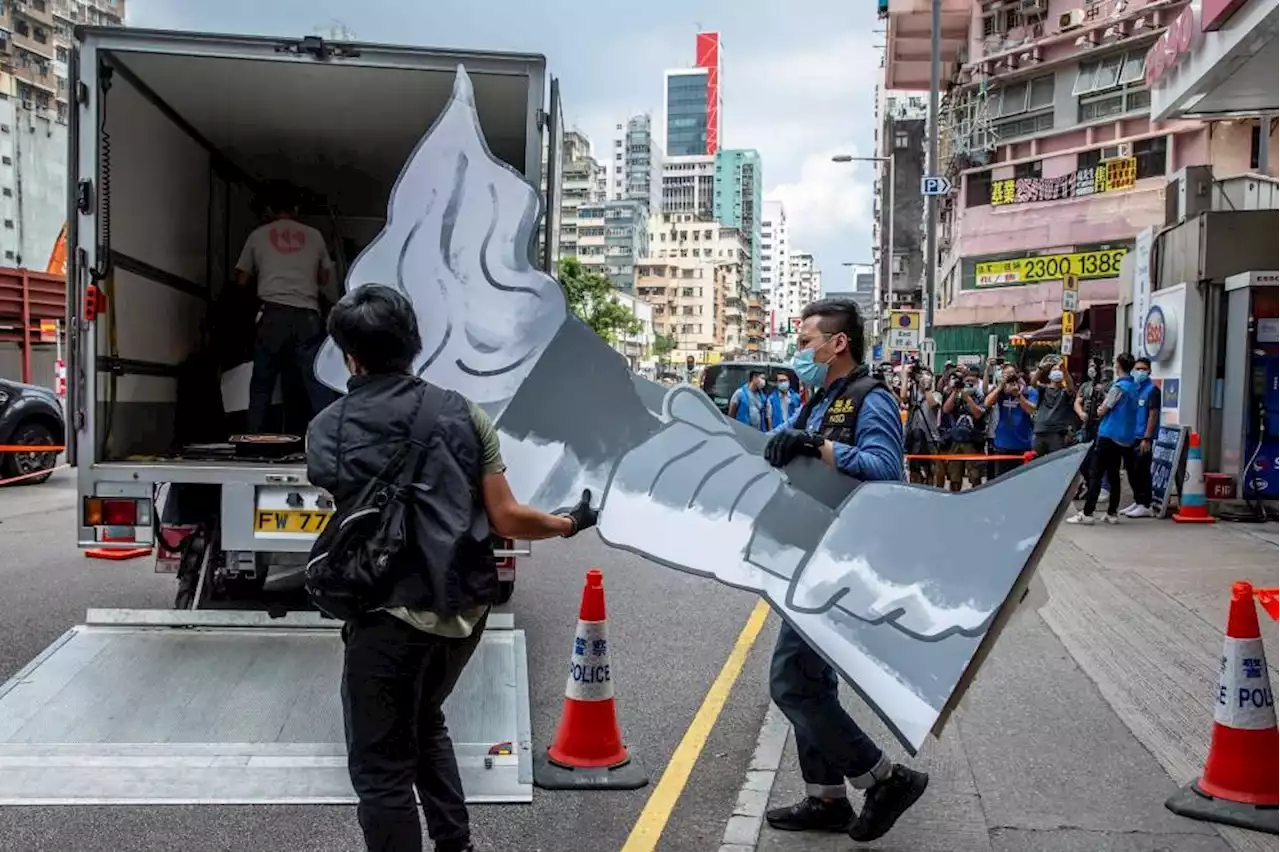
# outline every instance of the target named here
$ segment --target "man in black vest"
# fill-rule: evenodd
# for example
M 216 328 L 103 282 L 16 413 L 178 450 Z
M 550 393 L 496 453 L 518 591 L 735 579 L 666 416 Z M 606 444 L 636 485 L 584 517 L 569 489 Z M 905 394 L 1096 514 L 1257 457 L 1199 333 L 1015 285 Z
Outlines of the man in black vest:
M 867 841 L 882 837 L 927 788 L 928 775 L 891 762 L 840 705 L 836 672 L 793 627 L 783 622 L 774 653 L 770 677 L 771 697 L 793 724 L 802 775 L 806 784 L 806 798 L 791 806 L 775 809 L 766 814 L 771 827 L 783 830 L 847 831 L 854 840 Z M 855 302 L 844 299 L 823 299 L 805 307 L 792 367 L 812 391 L 808 403 L 773 434 L 765 448 L 765 459 L 782 468 L 801 455 L 816 458 L 858 480 L 902 480 L 903 468 L 903 431 L 898 400 L 859 360 L 864 350 L 864 326 Z M 867 793 L 861 814 L 854 815 L 845 787 L 846 779 Z
M 478 643 L 499 586 L 490 533 L 522 541 L 571 536 L 597 522 L 587 496 L 567 515 L 551 515 L 517 502 L 508 484 L 495 426 L 477 405 L 453 391 L 446 391 L 434 424 L 421 435 L 410 435 L 427 384 L 409 372 L 423 346 L 413 306 L 397 289 L 367 284 L 346 295 L 332 311 L 327 326 L 351 373 L 347 394 L 314 418 L 307 435 L 308 475 L 311 483 L 332 493 L 340 514 L 412 439 L 425 445 L 421 485 L 413 497 L 409 526 L 420 569 L 397 580 L 382 606 L 343 626 L 345 653 L 342 690 L 350 778 L 359 799 L 358 816 L 368 849 L 380 852 L 420 852 L 423 842 L 413 794 L 416 785 L 436 851 L 461 852 L 472 849 L 464 792 L 442 708 Z

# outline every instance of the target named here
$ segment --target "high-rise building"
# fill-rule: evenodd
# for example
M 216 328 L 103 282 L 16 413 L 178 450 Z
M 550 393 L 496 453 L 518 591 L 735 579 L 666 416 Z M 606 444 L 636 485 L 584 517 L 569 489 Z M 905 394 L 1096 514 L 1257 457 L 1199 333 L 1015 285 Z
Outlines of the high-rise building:
M 652 117 L 646 113 L 631 117 L 625 124 L 617 124 L 618 137 L 613 140 L 613 160 L 607 164 L 609 172 L 608 200 L 633 200 L 645 202 L 651 212 L 658 212 L 661 206 L 663 152 L 655 135 Z
M 123 25 L 125 0 L 12 0 L 0 3 L 0 220 L 0 266 L 44 266 L 65 220 L 67 159 L 66 125 L 69 109 L 68 63 L 75 25 Z
M 784 332 L 784 319 L 779 310 L 789 274 L 789 261 L 790 241 L 785 209 L 781 200 L 768 200 L 763 203 L 760 250 L 760 290 L 762 305 L 765 311 L 765 333 L 771 340 Z
M 596 218 L 603 220 L 603 210 L 591 210 L 601 215 L 584 218 L 579 214 L 584 206 L 598 207 L 604 200 L 607 170 L 596 161 L 592 154 L 591 142 L 585 134 L 576 130 L 568 130 L 563 135 L 560 181 L 560 194 L 558 259 L 577 256 L 586 264 L 603 263 L 603 252 L 597 257 L 592 253 L 590 262 L 583 254 L 581 228 L 603 228 L 603 222 L 595 222 Z M 546 142 L 544 141 L 543 160 L 545 169 L 546 157 Z M 595 245 L 595 241 L 589 241 L 587 245 Z
M 720 92 L 720 42 L 718 32 L 698 33 L 695 44 L 695 63 L 693 67 L 665 71 L 664 102 L 665 148 L 667 155 L 674 157 L 705 155 L 714 155 L 720 148 L 720 112 L 722 100 Z
M 664 159 L 662 167 L 660 212 L 668 214 L 687 214 L 709 221 L 714 218 L 716 176 L 714 156 L 697 155 L 693 156 L 669 156 Z
M 618 290 L 633 294 L 635 286 L 635 264 L 648 253 L 648 223 L 651 210 L 644 200 L 625 200 L 605 202 L 603 207 L 605 234 L 604 273 Z
M 715 171 L 713 217 L 723 225 L 737 229 L 740 233 L 749 257 L 748 284 L 753 293 L 759 293 L 761 286 L 761 225 L 763 212 L 762 205 L 762 177 L 761 160 L 758 152 L 750 149 L 722 149 L 715 154 Z
M 788 257 L 789 274 L 780 296 L 776 300 L 779 305 L 776 309 L 785 330 L 789 320 L 799 317 L 804 306 L 822 296 L 821 271 L 815 268 L 813 254 L 801 251 L 791 251 Z

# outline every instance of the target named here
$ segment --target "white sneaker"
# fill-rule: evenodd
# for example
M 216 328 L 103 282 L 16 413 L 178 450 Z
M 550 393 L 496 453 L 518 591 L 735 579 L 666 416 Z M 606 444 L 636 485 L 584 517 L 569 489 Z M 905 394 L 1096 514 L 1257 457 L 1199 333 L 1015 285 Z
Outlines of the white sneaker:
M 1065 523 L 1075 525 L 1092 525 L 1096 522 L 1092 515 L 1087 515 L 1080 511 L 1065 519 Z
M 1137 503 L 1133 502 L 1124 508 L 1120 510 L 1119 514 L 1126 516 L 1130 516 L 1133 511 L 1139 507 Z
M 1099 492 L 1098 501 L 1101 502 L 1106 502 L 1109 498 L 1109 490 L 1104 488 Z
M 1108 514 L 1104 516 L 1104 523 L 1111 525 L 1118 525 L 1119 519 L 1117 515 Z
M 1145 506 L 1137 505 L 1130 511 L 1125 512 L 1126 516 L 1130 518 L 1149 518 L 1154 517 L 1154 513 L 1149 507 Z

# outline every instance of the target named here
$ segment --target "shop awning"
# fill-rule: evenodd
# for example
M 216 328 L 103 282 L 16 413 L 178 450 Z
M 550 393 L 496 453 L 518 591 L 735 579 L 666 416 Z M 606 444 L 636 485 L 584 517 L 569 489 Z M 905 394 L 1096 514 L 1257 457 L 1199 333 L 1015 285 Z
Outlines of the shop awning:
M 1061 317 L 1047 323 L 1040 328 L 1030 331 L 1017 333 L 1010 336 L 1010 344 L 1015 345 L 1026 345 L 1036 343 L 1054 343 L 1060 341 L 1062 337 L 1062 330 Z M 1076 340 L 1091 340 L 1091 334 L 1088 329 L 1080 329 L 1072 336 Z

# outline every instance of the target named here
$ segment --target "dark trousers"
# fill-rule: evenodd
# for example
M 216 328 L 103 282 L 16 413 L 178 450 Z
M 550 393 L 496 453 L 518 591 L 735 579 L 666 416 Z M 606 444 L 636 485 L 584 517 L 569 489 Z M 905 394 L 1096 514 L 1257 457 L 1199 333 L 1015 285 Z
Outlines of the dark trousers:
M 377 611 L 343 627 L 345 649 L 342 696 L 350 778 L 359 800 L 357 814 L 369 852 L 422 852 L 422 841 L 414 794 L 416 786 L 427 822 L 428 833 L 440 852 L 465 849 L 470 840 L 469 820 L 457 762 L 441 708 L 479 643 L 487 616 L 480 621 L 467 639 L 449 639 L 425 633 L 388 614 Z
M 1098 437 L 1094 446 L 1093 462 L 1089 477 L 1089 482 L 1082 511 L 1086 515 L 1093 515 L 1096 509 L 1099 496 L 1105 479 L 1108 483 L 1108 500 L 1107 515 L 1117 515 L 1121 497 L 1119 488 L 1121 469 L 1132 450 L 1105 437 Z
M 1003 455 L 1018 456 L 1016 459 L 995 459 L 991 463 L 994 467 L 994 477 L 1002 476 L 1023 465 L 1026 462 L 1021 458 L 1026 451 L 1025 449 L 1015 450 L 1005 449 L 995 446 L 992 450 L 992 455 L 1003 456 Z
M 871 771 L 885 758 L 882 752 L 861 729 L 842 707 L 838 695 L 838 681 L 834 671 L 789 624 L 783 622 L 772 658 L 770 681 L 770 696 L 793 725 L 800 767 L 808 795 L 842 799 L 846 794 L 844 782 L 847 777 L 858 787 L 871 787 Z
M 321 407 L 319 385 L 314 376 L 314 359 L 323 334 L 321 319 L 316 311 L 267 302 L 262 305 L 255 341 L 248 413 L 247 431 L 252 434 L 263 432 L 277 379 L 281 382 L 284 415 L 281 431 L 303 435 L 310 420 Z
M 1140 506 L 1149 507 L 1153 499 L 1152 488 L 1151 453 L 1140 453 L 1136 446 L 1127 454 L 1125 462 L 1129 483 L 1134 496 L 1134 502 Z
M 1034 434 L 1033 450 L 1037 457 L 1042 457 L 1063 449 L 1066 445 L 1067 436 L 1066 432 L 1046 432 Z

